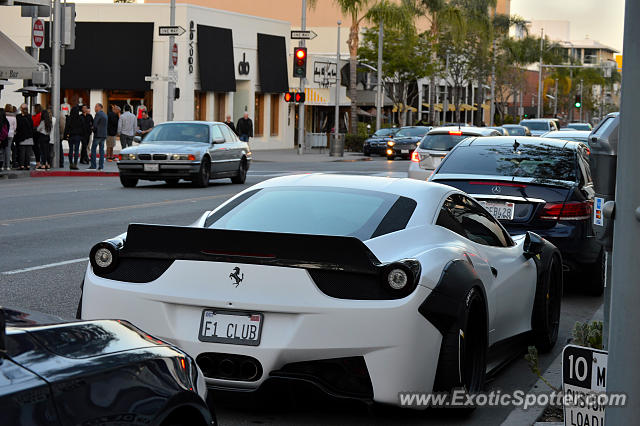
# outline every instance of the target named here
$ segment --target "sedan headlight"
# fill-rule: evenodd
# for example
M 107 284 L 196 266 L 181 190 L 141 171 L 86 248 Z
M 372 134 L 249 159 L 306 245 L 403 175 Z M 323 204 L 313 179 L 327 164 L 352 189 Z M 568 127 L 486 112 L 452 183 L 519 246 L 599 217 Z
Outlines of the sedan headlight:
M 131 154 L 121 154 L 121 159 L 124 160 L 135 160 L 136 158 L 136 154 L 135 154 L 129 153 Z
M 387 142 L 387 145 L 391 147 L 393 147 L 395 144 L 395 142 L 391 140 Z
M 173 154 L 169 157 L 173 160 L 190 161 L 194 161 L 196 160 L 196 156 L 192 154 Z

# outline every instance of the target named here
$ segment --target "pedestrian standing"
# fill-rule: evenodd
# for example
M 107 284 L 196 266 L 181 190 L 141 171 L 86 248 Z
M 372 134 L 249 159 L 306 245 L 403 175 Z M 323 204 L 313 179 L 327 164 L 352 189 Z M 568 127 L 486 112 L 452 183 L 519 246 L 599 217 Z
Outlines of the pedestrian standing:
M 230 115 L 228 115 L 227 114 L 226 119 L 224 122 L 235 134 L 236 132 L 236 128 L 232 120 Z
M 18 150 L 18 158 L 19 170 L 29 170 L 32 151 L 32 148 L 34 144 L 33 136 L 34 132 L 33 121 L 28 109 L 27 103 L 23 103 L 20 107 L 20 113 L 16 118 L 17 123 L 15 136 L 14 137 Z
M 105 143 L 107 136 L 108 118 L 107 114 L 103 111 L 103 106 L 101 103 L 97 103 L 94 108 L 95 112 L 95 117 L 93 121 L 93 129 L 94 133 L 93 140 L 91 147 L 91 164 L 89 169 L 96 169 L 96 151 L 99 146 L 99 153 L 100 157 L 98 170 L 103 170 L 104 166 L 105 153 L 104 150 Z
M 249 138 L 253 137 L 253 125 L 252 121 L 249 117 L 247 112 L 245 112 L 242 118 L 239 119 L 236 126 L 236 132 L 240 139 L 241 140 L 247 142 L 249 141 Z
M 37 169 L 50 169 L 51 167 L 49 161 L 51 136 L 55 122 L 55 118 L 52 117 L 48 110 L 42 110 L 40 122 L 37 128 L 38 140 L 40 159 L 39 161 L 40 165 L 35 167 Z
M 93 118 L 90 113 L 90 109 L 88 105 L 83 105 L 82 108 L 83 132 L 83 136 L 81 144 L 80 155 L 80 164 L 89 164 L 88 152 L 90 145 L 91 136 L 93 132 Z
M 124 149 L 129 146 L 132 146 L 133 142 L 133 139 L 137 129 L 137 121 L 136 116 L 131 113 L 131 107 L 128 103 L 124 107 L 124 114 L 121 115 L 118 124 L 118 134 L 120 135 L 121 149 Z
M 145 110 L 141 112 L 142 118 L 138 120 L 138 129 L 137 133 L 143 138 L 153 129 L 154 125 L 154 121 L 149 117 L 148 112 Z
M 16 120 L 15 109 L 12 105 L 6 103 L 5 108 L 5 112 L 6 118 L 9 124 L 9 129 L 8 134 L 7 145 L 2 151 L 4 154 L 4 162 L 3 166 L 5 170 L 10 170 L 16 164 L 15 160 L 16 154 L 14 148 L 14 142 L 13 141 L 17 124 Z
M 2 166 L 0 170 L 9 170 L 6 166 L 8 161 L 10 163 L 11 159 L 10 154 L 8 151 L 10 149 L 9 140 L 9 132 L 10 126 L 9 122 L 6 117 L 5 109 L 0 108 L 0 150 L 3 154 L 3 161 Z
M 64 137 L 69 143 L 69 168 L 73 170 L 78 170 L 79 150 L 84 133 L 84 122 L 81 116 L 81 112 L 80 107 L 77 105 L 72 108 L 70 113 L 66 120 L 64 133 Z
M 116 105 L 112 105 L 110 110 L 107 115 L 108 117 L 107 131 L 106 148 L 107 150 L 106 155 L 107 161 L 111 162 L 114 158 L 113 150 L 114 150 L 116 138 L 118 131 L 119 111 L 119 107 Z
M 41 135 L 37 129 L 40 124 L 41 120 L 41 116 L 42 108 L 41 104 L 36 104 L 34 107 L 34 115 L 32 115 L 33 127 L 33 142 L 34 140 L 33 149 L 33 153 L 35 158 L 36 164 L 36 168 L 40 168 L 40 146 L 39 142 Z

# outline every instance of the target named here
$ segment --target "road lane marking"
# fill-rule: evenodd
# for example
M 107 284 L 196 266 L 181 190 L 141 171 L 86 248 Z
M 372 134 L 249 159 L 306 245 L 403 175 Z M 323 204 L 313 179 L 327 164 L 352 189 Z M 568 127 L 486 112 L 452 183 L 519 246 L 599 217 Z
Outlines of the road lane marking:
M 108 212 L 145 208 L 180 203 L 200 201 L 232 196 L 235 194 L 220 194 L 216 195 L 175 200 L 169 200 L 158 202 L 145 203 L 114 207 L 107 207 L 99 209 L 87 210 L 70 212 L 41 216 L 23 218 L 5 219 L 0 219 L 0 225 L 4 225 L 34 221 L 60 218 L 103 213 Z
M 0 274 L 5 275 L 11 275 L 38 270 L 59 266 L 76 263 L 85 262 L 89 260 L 88 258 L 78 258 L 80 259 L 75 259 L 64 261 L 52 263 L 44 265 L 37 266 L 20 269 L 2 272 Z

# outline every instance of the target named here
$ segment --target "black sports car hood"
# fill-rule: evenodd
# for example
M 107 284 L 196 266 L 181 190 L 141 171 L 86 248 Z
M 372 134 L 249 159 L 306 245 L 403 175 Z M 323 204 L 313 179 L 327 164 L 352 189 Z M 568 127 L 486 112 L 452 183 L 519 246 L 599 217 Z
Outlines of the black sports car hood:
M 4 316 L 4 319 L 7 326 L 15 326 L 20 327 L 36 325 L 53 324 L 68 322 L 60 317 L 26 309 L 15 309 L 3 307 L 1 309 Z
M 397 144 L 414 144 L 420 142 L 423 137 L 421 136 L 417 136 L 415 137 L 404 137 L 394 138 L 393 141 Z

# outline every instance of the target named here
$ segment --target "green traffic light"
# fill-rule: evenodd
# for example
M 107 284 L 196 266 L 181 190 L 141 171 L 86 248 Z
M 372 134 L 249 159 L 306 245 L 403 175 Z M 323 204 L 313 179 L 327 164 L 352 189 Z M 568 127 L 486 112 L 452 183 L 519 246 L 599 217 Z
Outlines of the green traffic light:
M 575 104 L 575 108 L 579 108 L 581 107 L 581 103 L 580 102 L 576 102 Z

